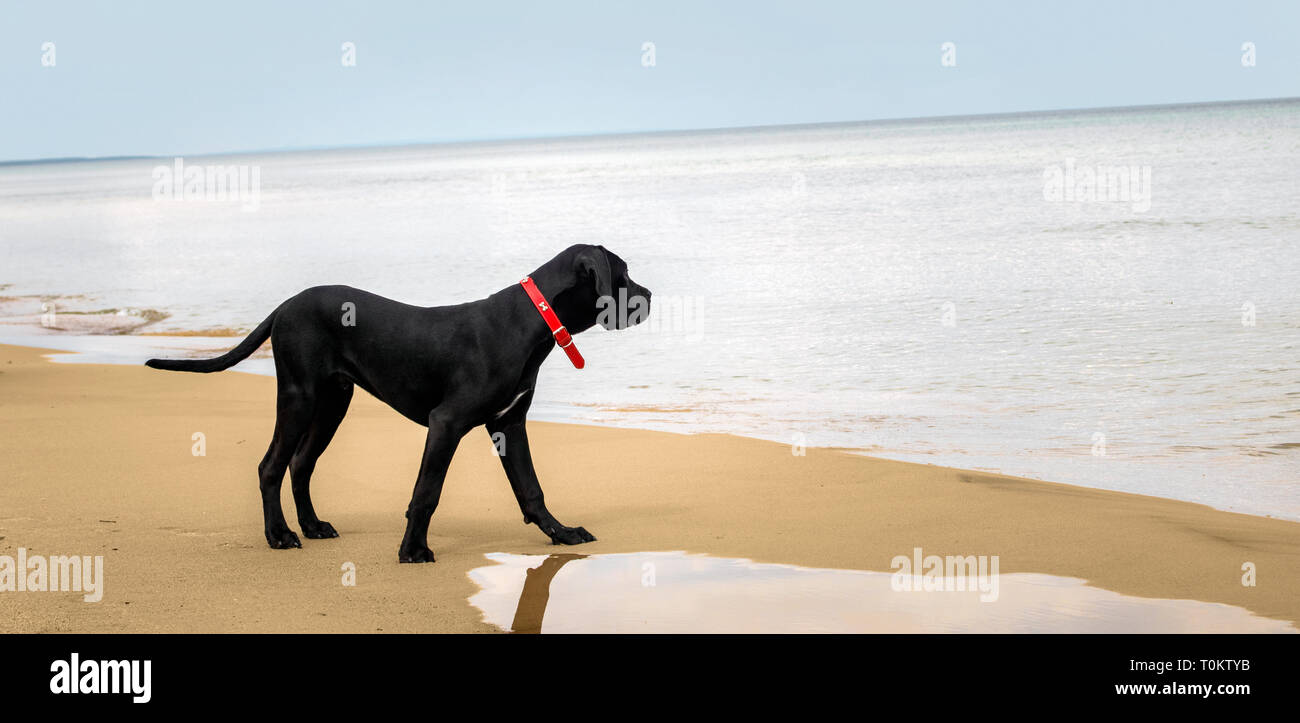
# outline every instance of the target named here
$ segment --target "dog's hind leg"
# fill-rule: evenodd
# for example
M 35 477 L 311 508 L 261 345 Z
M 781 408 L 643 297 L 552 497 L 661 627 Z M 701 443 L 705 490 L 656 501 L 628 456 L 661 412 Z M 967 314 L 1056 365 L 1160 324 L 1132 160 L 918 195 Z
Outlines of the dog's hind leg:
M 313 413 L 313 399 L 303 389 L 281 385 L 277 401 L 277 413 L 274 435 L 267 452 L 259 466 L 259 483 L 263 504 L 265 537 L 272 549 L 301 548 L 301 543 L 298 537 L 288 526 L 283 514 L 280 497 L 284 474 L 291 458 L 310 426 Z
M 353 395 L 353 383 L 344 381 L 340 387 L 321 392 L 318 396 L 309 430 L 303 438 L 289 464 L 291 486 L 300 526 L 305 537 L 312 539 L 338 538 L 338 533 L 331 524 L 318 518 L 310 496 L 310 482 L 317 460 L 329 444 L 346 413 Z

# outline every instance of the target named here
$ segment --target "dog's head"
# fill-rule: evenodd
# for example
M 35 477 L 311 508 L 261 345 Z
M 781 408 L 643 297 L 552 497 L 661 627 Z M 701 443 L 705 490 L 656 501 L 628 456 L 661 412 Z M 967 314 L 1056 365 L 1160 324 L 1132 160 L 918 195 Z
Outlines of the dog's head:
M 565 293 L 565 310 L 574 316 L 575 331 L 599 324 L 606 329 L 624 329 L 643 322 L 650 312 L 651 291 L 629 277 L 627 264 L 623 259 L 599 245 L 578 245 L 569 248 L 556 259 L 565 259 L 573 276 L 573 284 Z

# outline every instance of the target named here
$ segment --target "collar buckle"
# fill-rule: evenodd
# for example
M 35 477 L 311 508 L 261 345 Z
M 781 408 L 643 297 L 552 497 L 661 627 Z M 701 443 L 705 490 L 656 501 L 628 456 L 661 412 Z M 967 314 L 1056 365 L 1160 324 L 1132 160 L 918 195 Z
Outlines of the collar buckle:
M 569 347 L 573 342 L 571 334 L 568 332 L 566 327 L 560 326 L 559 328 L 554 330 L 553 333 L 557 344 L 562 348 Z

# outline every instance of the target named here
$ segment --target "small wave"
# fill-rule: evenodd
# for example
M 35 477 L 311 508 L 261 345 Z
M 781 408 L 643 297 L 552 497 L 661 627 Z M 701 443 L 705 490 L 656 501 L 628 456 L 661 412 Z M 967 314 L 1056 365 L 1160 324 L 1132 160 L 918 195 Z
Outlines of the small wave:
M 573 406 L 591 408 L 601 412 L 618 413 L 665 413 L 670 414 L 693 413 L 712 411 L 703 407 L 692 405 L 655 405 L 651 404 L 611 405 L 603 403 L 581 402 L 572 402 Z
M 76 302 L 87 300 L 84 295 L 29 295 L 27 296 L 0 297 L 0 324 L 21 327 L 36 327 L 46 333 L 68 333 L 86 335 L 117 335 L 128 334 L 168 318 L 170 314 L 161 310 L 146 308 L 120 308 L 78 309 Z

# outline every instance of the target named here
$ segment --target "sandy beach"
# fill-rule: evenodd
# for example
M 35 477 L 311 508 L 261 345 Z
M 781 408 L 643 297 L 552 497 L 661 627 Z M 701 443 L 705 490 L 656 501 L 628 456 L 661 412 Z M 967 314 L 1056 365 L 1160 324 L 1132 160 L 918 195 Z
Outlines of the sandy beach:
M 1300 523 L 1224 512 L 1196 504 L 813 449 L 798 457 L 785 445 L 725 435 L 687 435 L 563 424 L 530 424 L 534 457 L 550 508 L 565 524 L 586 526 L 599 540 L 563 551 L 522 519 L 486 433 L 476 429 L 460 444 L 428 539 L 438 561 L 430 565 L 397 564 L 404 512 L 417 471 L 424 430 L 361 392 L 312 479 L 316 509 L 342 533 L 337 540 L 304 540 L 303 550 L 271 551 L 263 541 L 256 472 L 274 421 L 274 379 L 246 374 L 185 375 L 125 366 L 50 363 L 45 350 L 0 345 L 0 554 L 104 555 L 104 600 L 86 604 L 77 593 L 0 593 L 0 632 L 495 632 L 466 600 L 477 590 L 466 574 L 490 553 L 683 551 L 819 567 L 888 571 L 891 559 L 921 546 L 928 554 L 999 555 L 1002 573 L 1032 572 L 1087 579 L 1094 586 L 1130 595 L 1226 603 L 1277 619 L 1300 622 Z M 1256 587 L 1242 586 L 1242 565 L 1250 561 L 1259 572 Z M 356 586 L 342 585 L 343 564 L 356 565 Z M 205 435 L 206 455 L 192 455 L 195 432 Z M 296 529 L 286 482 L 285 510 Z

